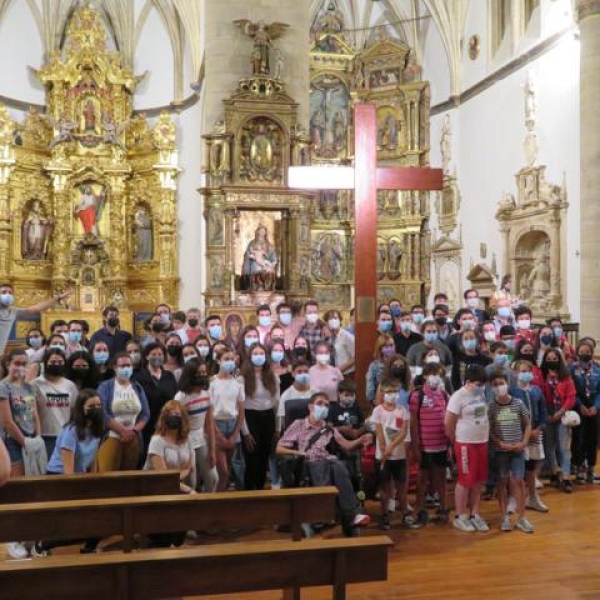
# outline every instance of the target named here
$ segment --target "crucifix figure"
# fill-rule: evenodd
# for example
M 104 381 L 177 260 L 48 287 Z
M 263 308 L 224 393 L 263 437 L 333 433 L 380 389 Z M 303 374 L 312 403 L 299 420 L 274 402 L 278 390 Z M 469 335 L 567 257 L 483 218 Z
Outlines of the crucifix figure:
M 333 167 L 325 166 L 303 167 L 289 167 L 289 187 L 308 189 L 352 189 L 355 195 L 355 258 L 356 354 L 356 382 L 360 397 L 365 398 L 365 384 L 368 367 L 372 359 L 376 338 L 377 256 L 377 190 L 441 190 L 443 186 L 443 169 L 392 167 L 377 167 L 377 131 L 376 108 L 374 104 L 358 103 L 354 106 L 355 142 L 355 167 Z

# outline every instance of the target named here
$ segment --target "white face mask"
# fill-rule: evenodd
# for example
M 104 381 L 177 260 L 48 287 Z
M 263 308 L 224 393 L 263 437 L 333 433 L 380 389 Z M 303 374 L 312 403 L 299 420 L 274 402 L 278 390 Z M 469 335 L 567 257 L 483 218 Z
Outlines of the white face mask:
M 306 321 L 310 324 L 316 324 L 319 318 L 319 315 L 316 313 L 311 313 L 306 315 Z
M 496 340 L 496 336 L 495 332 L 491 331 L 488 331 L 484 333 L 484 337 L 486 341 L 491 342 L 495 341 Z
M 518 326 L 520 329 L 525 330 L 530 329 L 531 324 L 531 320 L 527 319 L 522 319 L 518 321 Z
M 396 393 L 385 393 L 384 396 L 384 402 L 389 405 L 395 405 L 396 403 Z
M 470 308 L 475 309 L 479 307 L 480 300 L 478 299 L 480 298 L 470 298 L 468 299 L 467 300 L 467 304 Z
M 336 318 L 331 318 L 333 319 L 329 319 L 328 324 L 329 328 L 333 330 L 338 330 L 340 327 L 340 320 Z
M 317 354 L 316 356 L 316 360 L 321 364 L 329 364 L 330 360 L 330 354 Z
M 425 363 L 429 364 L 430 363 L 440 363 L 440 357 L 437 355 L 430 355 L 425 359 Z
M 496 397 L 503 397 L 507 395 L 508 391 L 508 385 L 506 384 L 499 384 L 501 385 L 494 386 L 494 393 Z

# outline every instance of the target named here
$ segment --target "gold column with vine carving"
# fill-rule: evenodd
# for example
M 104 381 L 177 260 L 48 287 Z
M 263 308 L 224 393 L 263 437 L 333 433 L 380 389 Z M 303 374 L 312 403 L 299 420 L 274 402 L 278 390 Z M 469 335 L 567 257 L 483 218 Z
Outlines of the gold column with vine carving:
M 110 190 L 110 217 L 112 237 L 111 248 L 112 259 L 111 264 L 111 275 L 105 279 L 111 289 L 106 290 L 108 302 L 118 293 L 124 294 L 127 281 L 126 210 L 127 205 L 126 198 L 126 182 L 127 172 L 114 174 L 110 174 L 107 178 Z
M 53 200 L 54 205 L 55 225 L 53 235 L 53 270 L 52 285 L 54 291 L 61 290 L 68 286 L 69 279 L 70 251 L 69 226 L 71 215 L 71 202 L 69 181 L 70 169 L 49 166 L 48 170 L 52 178 Z
M 13 170 L 15 162 L 12 149 L 9 144 L 8 140 L 2 140 L 2 144 L 0 147 L 0 279 L 4 280 L 8 280 L 10 276 L 11 253 L 10 250 L 11 214 L 10 205 L 10 177 Z

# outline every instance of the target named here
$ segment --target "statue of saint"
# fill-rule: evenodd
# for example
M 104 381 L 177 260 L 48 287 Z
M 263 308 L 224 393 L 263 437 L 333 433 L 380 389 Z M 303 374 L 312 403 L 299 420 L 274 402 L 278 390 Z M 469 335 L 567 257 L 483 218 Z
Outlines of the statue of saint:
M 442 167 L 444 174 L 449 173 L 449 169 L 451 158 L 451 151 L 452 137 L 450 115 L 446 114 L 444 118 L 440 142 L 440 147 L 442 159 Z
M 233 21 L 242 31 L 246 35 L 253 39 L 254 45 L 252 53 L 252 57 L 253 75 L 269 75 L 270 71 L 270 50 L 272 41 L 282 36 L 289 25 L 275 22 L 268 25 L 262 20 L 257 23 L 253 23 L 246 19 Z
M 97 195 L 94 193 L 90 184 L 85 184 L 80 188 L 81 194 L 77 206 L 75 209 L 75 213 L 80 219 L 85 235 L 91 234 L 95 236 L 99 235 L 97 223 L 100 218 L 104 204 L 105 196 L 103 192 Z
M 153 251 L 152 228 L 152 220 L 146 206 L 140 205 L 134 216 L 134 237 L 136 245 L 135 261 L 148 261 L 152 259 Z
M 250 157 L 252 162 L 256 169 L 260 171 L 268 169 L 272 166 L 273 160 L 273 149 L 271 141 L 268 136 L 266 128 L 264 124 L 260 124 L 255 135 L 252 140 L 250 147 Z
M 53 222 L 43 217 L 39 200 L 34 200 L 22 224 L 22 232 L 21 245 L 23 258 L 29 260 L 43 260 L 47 254 L 49 238 L 53 228 Z
M 85 104 L 83 109 L 84 127 L 84 132 L 96 132 L 96 112 L 93 101 L 90 99 L 88 99 Z
M 244 255 L 244 260 L 242 270 L 242 275 L 248 277 L 249 289 L 253 291 L 271 291 L 275 288 L 276 272 L 276 268 L 278 260 L 274 247 L 268 239 L 268 231 L 264 225 L 259 225 L 256 230 L 254 239 L 248 245 Z

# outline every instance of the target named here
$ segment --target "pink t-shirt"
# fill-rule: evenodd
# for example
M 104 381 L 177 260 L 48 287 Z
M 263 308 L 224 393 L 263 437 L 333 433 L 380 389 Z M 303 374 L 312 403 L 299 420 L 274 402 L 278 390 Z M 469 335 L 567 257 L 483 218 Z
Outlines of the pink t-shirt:
M 331 401 L 337 401 L 338 397 L 337 392 L 338 383 L 343 380 L 343 375 L 339 369 L 330 365 L 323 369 L 316 365 L 309 369 L 310 381 L 310 387 L 328 395 Z
M 422 392 L 416 389 L 411 395 L 410 400 L 410 409 L 412 418 L 417 419 L 418 414 L 419 441 L 421 450 L 425 452 L 440 452 L 446 450 L 448 440 L 446 436 L 444 422 L 448 397 L 442 389 L 438 388 L 434 390 L 425 385 Z

